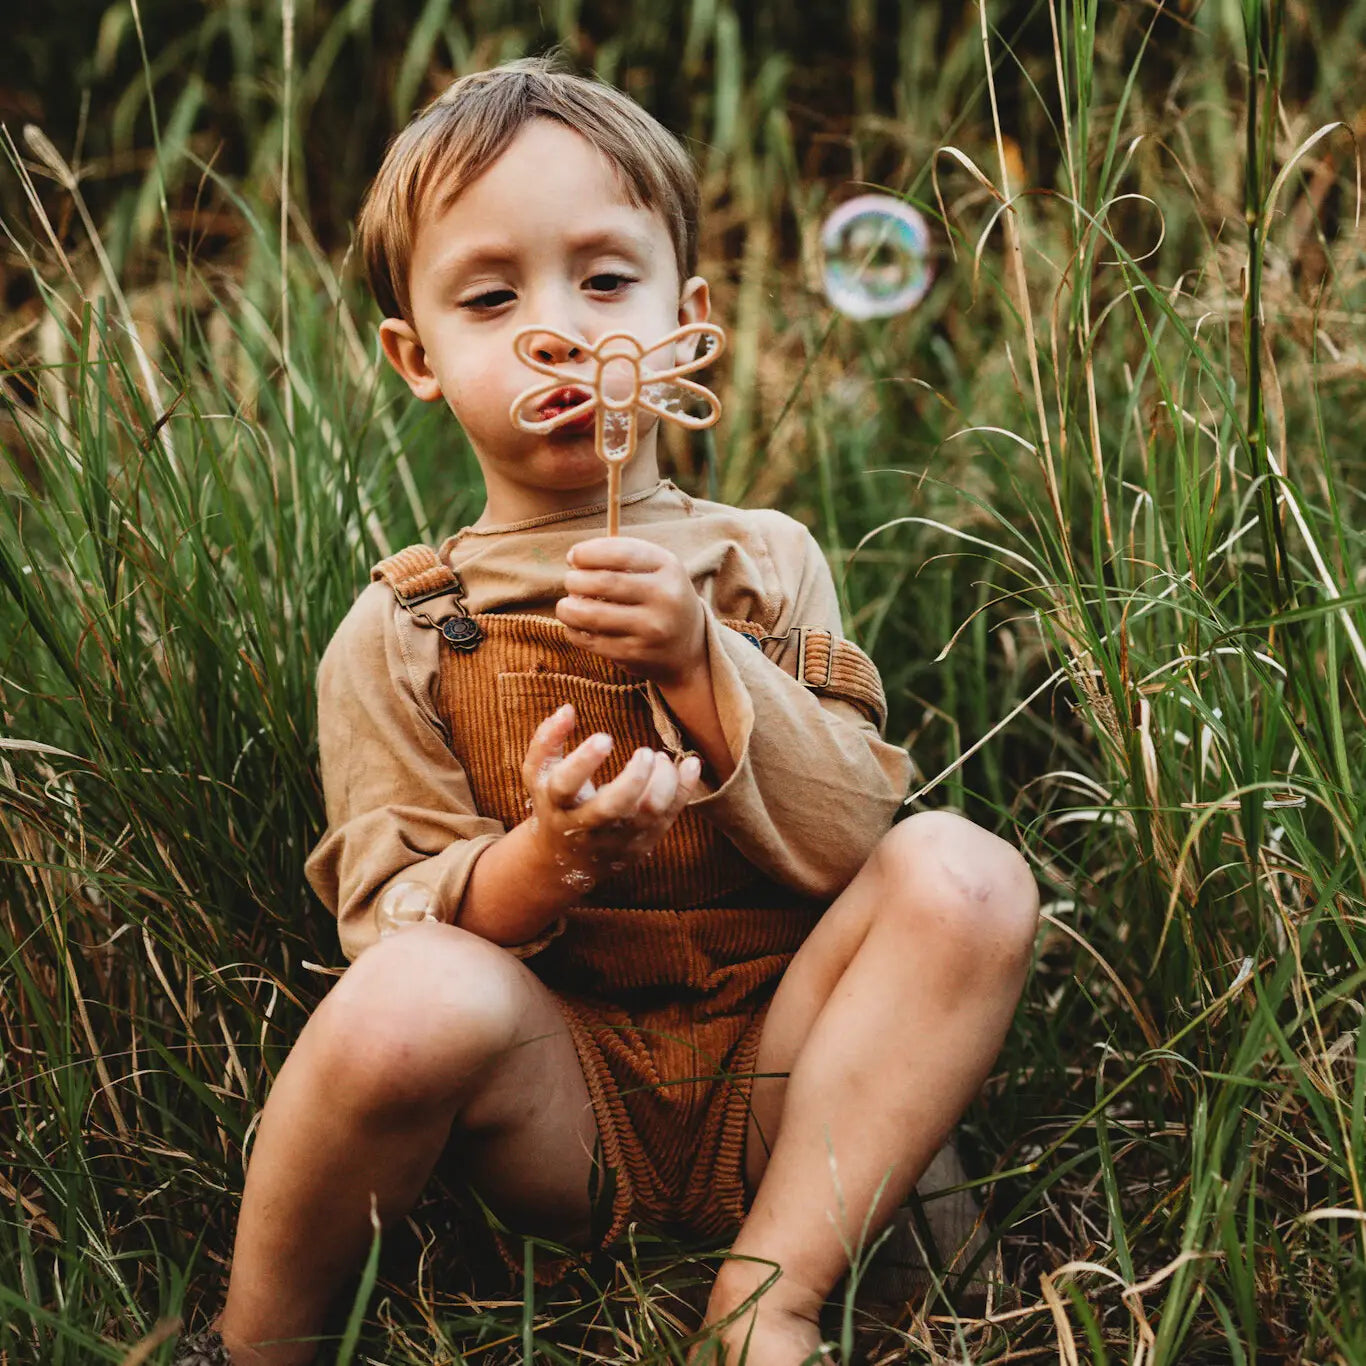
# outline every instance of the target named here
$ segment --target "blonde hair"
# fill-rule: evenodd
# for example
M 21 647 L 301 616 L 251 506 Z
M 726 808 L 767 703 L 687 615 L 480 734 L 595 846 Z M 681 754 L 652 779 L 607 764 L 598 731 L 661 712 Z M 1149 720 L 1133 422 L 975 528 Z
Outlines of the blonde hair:
M 699 194 L 696 171 L 682 144 L 629 96 L 597 79 L 574 75 L 551 56 L 521 59 L 456 79 L 392 140 L 363 201 L 358 220 L 358 241 L 374 297 L 385 315 L 412 321 L 408 274 L 419 215 L 431 201 L 441 213 L 459 193 L 492 164 L 529 120 L 538 117 L 556 118 L 598 148 L 616 168 L 629 203 L 660 212 L 670 233 L 681 283 L 696 273 Z

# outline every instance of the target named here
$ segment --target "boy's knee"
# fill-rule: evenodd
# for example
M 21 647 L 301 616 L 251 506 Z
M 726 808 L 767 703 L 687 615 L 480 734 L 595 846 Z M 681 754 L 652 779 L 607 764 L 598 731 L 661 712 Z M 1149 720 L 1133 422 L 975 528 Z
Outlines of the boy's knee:
M 356 959 L 318 1009 L 320 1060 L 342 1097 L 364 1110 L 389 1111 L 424 1107 L 457 1096 L 464 1082 L 515 1041 L 525 996 L 516 978 L 520 965 L 502 949 L 468 932 L 444 925 L 418 925 L 382 940 Z
M 927 812 L 914 815 L 891 828 L 873 854 L 873 864 L 886 890 L 880 902 L 888 913 L 912 919 L 921 931 L 930 931 L 949 951 L 960 950 L 969 964 L 982 968 L 993 964 L 1016 968 L 1031 956 L 1038 920 L 1039 899 L 1036 882 L 1026 860 L 1011 844 L 962 817 L 946 812 Z

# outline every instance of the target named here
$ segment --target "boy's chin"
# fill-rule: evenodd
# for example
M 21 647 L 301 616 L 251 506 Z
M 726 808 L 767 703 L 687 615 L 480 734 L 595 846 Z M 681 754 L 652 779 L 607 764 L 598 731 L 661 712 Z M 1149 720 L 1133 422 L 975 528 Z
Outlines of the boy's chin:
M 516 456 L 506 453 L 492 459 L 482 456 L 479 463 L 501 469 L 516 483 L 567 492 L 582 492 L 599 488 L 605 498 L 609 476 L 608 466 L 596 455 L 594 431 L 590 430 L 581 434 L 553 434 L 542 439 L 538 446 Z M 630 461 L 621 467 L 623 482 L 639 468 L 646 451 L 639 445 Z
M 557 481 L 564 480 L 578 487 L 586 483 L 602 483 L 605 487 L 608 477 L 608 466 L 597 455 L 594 434 L 591 430 L 583 435 L 570 438 L 557 438 L 549 444 L 538 467 Z M 623 476 L 638 465 L 643 453 L 639 446 L 630 461 L 621 466 Z
M 550 443 L 538 462 L 538 467 L 552 476 L 578 480 L 607 479 L 607 466 L 597 457 L 593 434 L 589 432 L 581 437 L 557 440 Z

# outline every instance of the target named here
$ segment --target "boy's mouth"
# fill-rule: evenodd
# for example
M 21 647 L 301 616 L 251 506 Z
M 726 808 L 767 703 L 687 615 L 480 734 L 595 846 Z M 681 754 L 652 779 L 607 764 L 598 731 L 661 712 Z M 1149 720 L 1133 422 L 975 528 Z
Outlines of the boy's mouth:
M 543 420 L 553 416 L 558 412 L 577 406 L 592 397 L 586 388 L 575 386 L 568 386 L 554 391 L 545 398 L 537 409 L 537 418 Z
M 586 388 L 575 386 L 567 386 L 554 391 L 543 400 L 536 410 L 537 419 L 543 421 L 583 404 L 592 397 Z M 593 429 L 597 417 L 592 407 L 588 407 L 581 415 L 562 424 L 551 432 L 551 436 L 566 435 L 576 436 Z

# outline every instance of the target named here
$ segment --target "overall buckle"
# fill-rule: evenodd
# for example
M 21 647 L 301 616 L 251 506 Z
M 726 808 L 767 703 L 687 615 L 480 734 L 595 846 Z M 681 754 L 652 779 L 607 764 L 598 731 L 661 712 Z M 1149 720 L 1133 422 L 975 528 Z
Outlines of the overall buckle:
M 421 592 L 406 594 L 395 588 L 395 596 L 400 606 L 409 611 L 414 618 L 439 631 L 451 648 L 461 652 L 472 652 L 483 639 L 484 631 L 465 608 L 460 584 L 457 577 L 453 582 Z M 454 608 L 443 616 L 435 618 L 427 612 L 414 610 L 420 604 L 442 597 L 451 599 Z
M 831 681 L 834 657 L 834 640 L 833 633 L 823 628 L 802 627 L 800 632 L 797 667 L 797 678 L 805 685 L 814 689 L 829 687 Z M 808 643 L 812 634 L 818 634 L 827 640 L 827 653 L 824 678 L 818 682 L 810 680 L 807 675 L 807 665 Z

